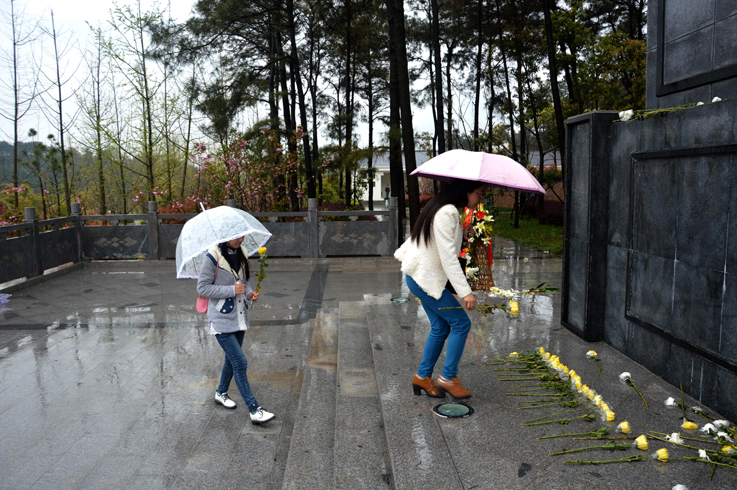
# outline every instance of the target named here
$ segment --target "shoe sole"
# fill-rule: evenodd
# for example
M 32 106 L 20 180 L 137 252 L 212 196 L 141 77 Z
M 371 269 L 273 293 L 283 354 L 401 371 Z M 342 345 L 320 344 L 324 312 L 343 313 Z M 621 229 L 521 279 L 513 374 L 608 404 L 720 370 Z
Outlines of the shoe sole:
M 234 407 L 229 407 L 227 406 L 222 402 L 218 400 L 215 400 L 215 403 L 220 405 L 227 409 L 232 410 L 236 409 L 237 407 L 237 405 L 233 406 Z
M 419 396 L 424 392 L 428 397 L 437 398 L 445 398 L 445 393 L 447 391 L 441 388 L 438 388 L 438 395 L 434 395 L 428 392 L 425 388 L 418 385 L 413 384 L 413 391 L 414 395 Z
M 275 419 L 277 417 L 273 416 L 267 420 L 263 421 L 255 421 L 251 420 L 251 423 L 254 425 L 262 425 L 267 423 Z

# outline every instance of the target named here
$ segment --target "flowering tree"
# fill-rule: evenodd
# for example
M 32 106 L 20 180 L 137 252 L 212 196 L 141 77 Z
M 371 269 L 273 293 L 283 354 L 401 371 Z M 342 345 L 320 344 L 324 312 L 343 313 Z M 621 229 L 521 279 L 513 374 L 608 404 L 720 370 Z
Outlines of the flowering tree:
M 299 173 L 303 132 L 299 127 L 291 137 L 294 143 L 295 151 L 290 151 L 282 143 L 277 133 L 271 130 L 261 130 L 258 136 L 250 140 L 239 138 L 217 155 L 208 154 L 206 148 L 203 144 L 196 145 L 193 159 L 199 168 L 196 173 L 199 182 L 197 195 L 203 203 L 211 205 L 222 203 L 229 198 L 235 198 L 244 209 L 251 211 L 288 211 L 290 202 L 289 197 L 294 193 L 300 200 L 305 192 L 299 184 L 295 188 L 293 176 Z

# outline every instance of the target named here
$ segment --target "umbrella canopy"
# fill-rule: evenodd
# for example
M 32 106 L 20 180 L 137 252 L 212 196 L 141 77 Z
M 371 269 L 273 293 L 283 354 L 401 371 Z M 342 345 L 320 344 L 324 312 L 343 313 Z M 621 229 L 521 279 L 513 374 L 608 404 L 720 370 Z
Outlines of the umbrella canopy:
M 269 240 L 271 234 L 256 218 L 244 211 L 228 206 L 220 206 L 205 211 L 186 222 L 182 230 L 177 243 L 176 254 L 177 278 L 198 278 L 201 264 L 208 249 L 217 244 L 238 238 L 245 237 L 242 245 L 247 251 L 249 256 L 254 253 Z
M 481 152 L 475 152 L 459 149 L 455 149 L 443 153 L 429 160 L 410 174 L 420 177 L 424 177 L 447 182 L 457 179 L 485 182 L 492 186 L 534 193 L 547 194 L 544 189 L 533 175 L 522 165 L 506 156 Z

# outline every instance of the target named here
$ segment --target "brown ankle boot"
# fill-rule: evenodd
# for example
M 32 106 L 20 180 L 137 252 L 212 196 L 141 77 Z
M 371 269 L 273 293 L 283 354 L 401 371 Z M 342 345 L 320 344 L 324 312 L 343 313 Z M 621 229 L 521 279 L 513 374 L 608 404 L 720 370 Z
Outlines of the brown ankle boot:
M 462 386 L 460 378 L 457 376 L 449 380 L 442 377 L 438 375 L 437 382 L 438 389 L 443 389 L 451 394 L 451 396 L 457 399 L 465 399 L 469 398 L 473 395 Z
M 445 390 L 437 387 L 431 377 L 422 378 L 415 374 L 412 381 L 413 389 L 415 395 L 421 395 L 423 389 L 427 395 L 431 397 L 444 398 L 445 394 Z

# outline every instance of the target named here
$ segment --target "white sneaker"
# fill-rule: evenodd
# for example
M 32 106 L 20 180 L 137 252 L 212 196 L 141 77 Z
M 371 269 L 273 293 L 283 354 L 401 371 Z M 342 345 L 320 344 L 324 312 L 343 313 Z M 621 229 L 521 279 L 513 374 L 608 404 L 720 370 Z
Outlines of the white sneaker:
M 275 415 L 267 411 L 260 406 L 255 413 L 250 413 L 251 422 L 255 425 L 259 425 L 264 424 L 274 419 Z
M 220 404 L 229 409 L 236 409 L 236 404 L 232 399 L 231 400 L 226 392 L 221 394 L 216 392 L 215 397 L 215 401 Z

